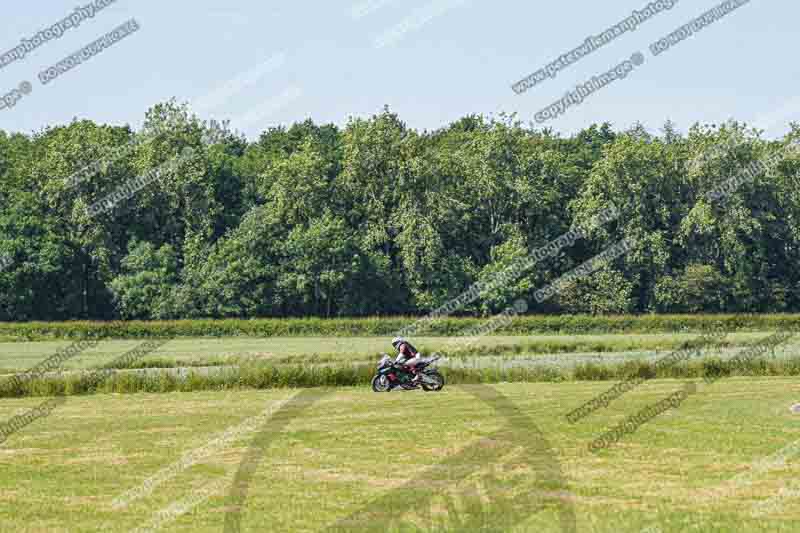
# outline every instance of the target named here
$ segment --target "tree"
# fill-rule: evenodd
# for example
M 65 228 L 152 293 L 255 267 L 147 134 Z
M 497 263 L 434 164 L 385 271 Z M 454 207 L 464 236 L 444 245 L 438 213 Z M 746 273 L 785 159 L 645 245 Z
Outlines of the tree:
M 593 124 L 569 137 L 523 125 L 514 115 L 468 115 L 435 131 L 415 131 L 387 108 L 368 118 L 352 118 L 344 128 L 307 121 L 271 128 L 251 143 L 223 122 L 206 121 L 172 99 L 147 109 L 141 129 L 77 120 L 29 135 L 0 132 L 0 320 L 283 316 L 424 313 L 458 296 L 475 283 L 491 281 L 523 260 L 528 266 L 500 285 L 495 284 L 456 313 L 494 313 L 524 298 L 536 313 L 800 311 L 800 150 L 788 147 L 800 137 L 797 123 L 783 139 L 765 140 L 761 131 L 733 121 L 718 125 L 692 125 L 684 136 L 669 120 L 657 136 L 638 123 L 626 131 L 615 131 L 609 123 Z M 533 293 L 624 238 L 634 243 L 634 249 L 540 305 L 533 304 Z M 585 236 L 531 265 L 529 258 L 576 226 L 586 228 Z M 91 208 L 133 183 L 140 184 L 102 213 Z M 621 215 L 597 227 L 593 221 L 613 206 Z M 719 193 L 734 178 L 736 187 Z
M 337 311 L 338 304 L 344 297 L 342 290 L 353 271 L 359 264 L 356 247 L 344 221 L 328 212 L 304 226 L 297 226 L 289 234 L 287 239 L 281 248 L 283 257 L 277 280 L 277 290 L 282 292 L 287 301 L 295 302 L 294 309 L 299 312 L 329 317 Z M 300 307 L 300 302 L 306 306 Z
M 152 243 L 134 241 L 129 244 L 129 254 L 123 259 L 120 274 L 110 284 L 120 316 L 126 319 L 151 319 L 168 318 L 174 315 L 173 304 L 170 297 L 178 280 L 178 265 L 176 253 L 172 247 L 166 244 L 157 249 Z

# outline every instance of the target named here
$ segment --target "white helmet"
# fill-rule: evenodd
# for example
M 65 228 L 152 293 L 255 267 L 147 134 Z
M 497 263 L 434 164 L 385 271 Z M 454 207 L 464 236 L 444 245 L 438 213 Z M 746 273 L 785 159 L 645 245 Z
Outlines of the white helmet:
M 393 339 L 391 344 L 395 349 L 397 348 L 399 344 L 406 343 L 406 341 L 403 337 L 399 336 Z

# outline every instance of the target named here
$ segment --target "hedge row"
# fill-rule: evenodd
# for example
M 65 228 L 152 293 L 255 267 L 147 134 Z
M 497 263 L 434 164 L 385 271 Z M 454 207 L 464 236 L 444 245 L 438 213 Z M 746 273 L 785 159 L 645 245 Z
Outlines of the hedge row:
M 414 323 L 417 319 L 413 317 L 374 317 L 330 319 L 309 318 L 299 319 L 211 319 L 167 321 L 49 322 L 0 323 L 0 341 L 25 341 L 55 339 L 72 339 L 82 337 L 133 339 L 169 337 L 227 337 L 238 336 L 261 337 L 294 336 L 388 336 Z M 729 331 L 759 331 L 785 329 L 800 329 L 800 314 L 748 314 L 744 315 L 652 315 L 630 316 L 595 316 L 577 315 L 517 317 L 509 324 L 494 331 L 496 335 L 638 333 L 670 333 L 674 332 L 697 333 L 721 327 Z M 407 336 L 456 336 L 465 330 L 487 323 L 488 318 L 445 318 L 432 323 Z

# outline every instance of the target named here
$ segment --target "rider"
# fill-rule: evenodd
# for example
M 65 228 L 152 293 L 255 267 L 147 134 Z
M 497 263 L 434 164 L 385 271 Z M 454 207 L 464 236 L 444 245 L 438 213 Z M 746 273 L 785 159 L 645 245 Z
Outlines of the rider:
M 392 346 L 397 350 L 398 354 L 394 364 L 404 365 L 414 376 L 412 383 L 416 383 L 420 381 L 420 376 L 416 370 L 415 366 L 421 361 L 421 355 L 407 340 L 399 336 L 392 339 Z

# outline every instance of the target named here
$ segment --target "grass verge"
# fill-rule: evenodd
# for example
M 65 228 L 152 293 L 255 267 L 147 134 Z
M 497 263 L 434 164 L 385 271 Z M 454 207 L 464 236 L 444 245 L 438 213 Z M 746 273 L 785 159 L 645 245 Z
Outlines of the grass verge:
M 101 393 L 153 393 L 295 388 L 369 386 L 376 370 L 374 365 L 282 365 L 258 364 L 222 368 L 217 371 L 199 371 L 195 369 L 153 369 L 149 371 L 120 371 L 96 386 L 87 385 L 80 371 L 28 380 L 14 386 L 8 378 L 0 380 L 0 398 L 13 398 L 33 396 L 79 395 Z M 580 364 L 571 369 L 547 366 L 471 368 L 442 368 L 447 384 L 477 384 L 594 381 L 620 380 L 631 376 L 645 379 L 674 378 L 730 377 L 734 376 L 781 377 L 800 375 L 800 358 L 790 359 L 758 358 L 734 365 L 729 361 L 716 358 L 709 358 L 666 367 L 658 368 L 649 361 L 628 361 L 616 364 Z

